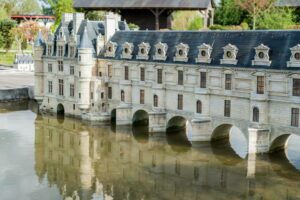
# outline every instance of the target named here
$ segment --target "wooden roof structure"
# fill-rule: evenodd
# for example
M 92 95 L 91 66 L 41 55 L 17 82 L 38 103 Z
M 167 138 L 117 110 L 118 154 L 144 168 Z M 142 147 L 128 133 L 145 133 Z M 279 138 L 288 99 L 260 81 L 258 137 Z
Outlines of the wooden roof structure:
M 203 12 L 204 18 L 204 26 L 213 23 L 213 9 L 215 6 L 214 0 L 74 0 L 73 6 L 75 9 L 96 10 L 104 10 L 116 12 L 120 14 L 126 20 L 130 23 L 138 24 L 142 29 L 154 29 L 158 30 L 161 28 L 168 28 L 170 23 L 169 22 L 169 17 L 173 11 L 178 10 L 198 10 Z
M 206 9 L 210 7 L 212 2 L 214 1 L 210 0 L 75 0 L 74 3 L 74 8 L 97 9 L 135 9 L 156 8 L 160 8 L 182 10 L 193 10 Z

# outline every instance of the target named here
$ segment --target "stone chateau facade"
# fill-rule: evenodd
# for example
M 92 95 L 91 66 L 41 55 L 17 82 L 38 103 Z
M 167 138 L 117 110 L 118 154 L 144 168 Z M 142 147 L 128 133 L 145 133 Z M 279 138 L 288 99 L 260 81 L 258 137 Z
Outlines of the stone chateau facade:
M 300 31 L 205 31 L 201 32 L 179 31 L 129 31 L 127 25 L 113 14 L 108 14 L 103 22 L 86 21 L 82 13 L 75 14 L 65 14 L 60 26 L 54 35 L 49 35 L 45 41 L 40 34 L 35 43 L 35 98 L 40 104 L 40 109 L 47 112 L 60 113 L 93 121 L 109 121 L 115 117 L 117 125 L 127 125 L 137 122 L 148 121 L 149 132 L 160 132 L 172 127 L 186 127 L 187 138 L 192 142 L 206 141 L 228 137 L 232 126 L 238 127 L 249 139 L 249 153 L 268 152 L 284 148 L 289 135 L 299 133 L 300 87 Z

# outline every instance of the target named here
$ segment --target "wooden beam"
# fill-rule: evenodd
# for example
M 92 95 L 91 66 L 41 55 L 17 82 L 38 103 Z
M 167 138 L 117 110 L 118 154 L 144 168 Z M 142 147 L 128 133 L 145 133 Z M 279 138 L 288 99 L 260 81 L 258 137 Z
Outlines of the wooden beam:
M 160 28 L 160 20 L 159 22 L 160 16 L 166 9 L 160 9 L 156 8 L 154 9 L 150 9 L 151 13 L 152 12 L 155 17 L 155 30 L 159 30 Z

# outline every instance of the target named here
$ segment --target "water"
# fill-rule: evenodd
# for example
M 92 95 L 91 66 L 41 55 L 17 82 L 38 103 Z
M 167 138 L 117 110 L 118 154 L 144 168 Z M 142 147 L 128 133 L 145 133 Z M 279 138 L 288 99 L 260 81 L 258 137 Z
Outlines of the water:
M 92 125 L 76 120 L 66 118 L 58 120 L 54 117 L 37 115 L 28 109 L 27 102 L 22 105 L 0 106 L 0 200 L 7 200 L 58 200 L 63 199 L 72 200 L 125 200 L 143 200 L 154 199 L 171 200 L 230 199 L 300 199 L 300 158 L 299 139 L 296 135 L 291 137 L 287 151 L 272 155 L 248 156 L 246 152 L 247 148 L 247 139 L 237 130 L 232 130 L 230 141 L 223 141 L 211 144 L 205 143 L 193 148 L 187 141 L 179 142 L 187 138 L 177 133 L 178 137 L 173 134 L 147 134 L 144 127 L 130 128 L 132 127 L 112 127 L 108 125 Z

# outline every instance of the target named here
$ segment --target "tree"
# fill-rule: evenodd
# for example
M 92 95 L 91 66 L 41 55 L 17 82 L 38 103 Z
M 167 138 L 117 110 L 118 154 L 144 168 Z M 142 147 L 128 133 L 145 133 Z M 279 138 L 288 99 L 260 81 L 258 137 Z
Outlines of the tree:
M 10 33 L 11 30 L 15 27 L 17 23 L 14 21 L 9 19 L 5 19 L 1 21 L 0 22 L 0 35 L 1 35 L 3 39 L 1 45 L 0 43 L 0 47 L 2 47 L 6 49 L 8 51 L 11 47 L 13 43 L 14 39 Z
M 215 16 L 215 23 L 218 24 L 225 26 L 230 25 L 238 25 L 242 23 L 246 16 L 246 12 L 244 11 L 238 6 L 237 5 L 235 0 L 222 0 L 220 3 L 220 7 L 219 5 L 216 9 Z
M 190 22 L 188 26 L 188 30 L 201 30 L 199 29 L 203 28 L 203 18 L 199 16 L 196 17 Z
M 197 11 L 177 11 L 172 14 L 173 19 L 172 24 L 172 29 L 177 30 L 187 30 L 192 21 L 197 17 L 199 17 L 199 12 Z
M 19 6 L 19 8 L 18 9 L 20 14 L 42 14 L 42 12 L 41 8 L 37 2 L 36 0 L 23 0 L 20 2 L 22 2 Z
M 295 25 L 294 20 L 294 14 L 293 16 L 294 10 L 289 8 L 283 8 L 273 7 L 264 12 L 263 12 L 257 20 L 257 29 L 286 29 L 294 25 Z
M 273 6 L 274 6 L 274 4 L 275 0 L 236 0 L 237 5 L 239 5 L 243 10 L 247 11 L 252 19 L 252 27 L 255 31 L 256 28 L 257 20 L 259 17 L 261 15 Z
M 56 17 L 56 21 L 55 25 L 58 26 L 58 24 L 60 24 L 62 17 L 63 13 L 72 13 L 74 12 L 73 5 L 73 1 L 71 0 L 60 0 L 56 2 L 52 1 L 53 2 L 52 4 L 52 8 L 54 11 L 54 13 Z
M 105 12 L 103 11 L 89 11 L 85 13 L 87 19 L 92 20 L 99 21 L 104 20 L 105 16 Z

